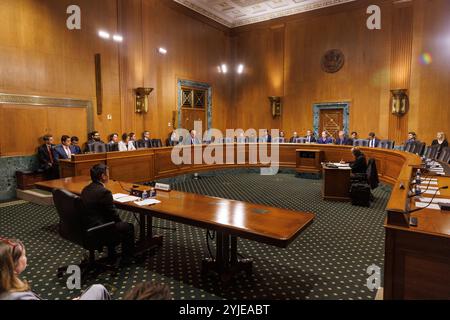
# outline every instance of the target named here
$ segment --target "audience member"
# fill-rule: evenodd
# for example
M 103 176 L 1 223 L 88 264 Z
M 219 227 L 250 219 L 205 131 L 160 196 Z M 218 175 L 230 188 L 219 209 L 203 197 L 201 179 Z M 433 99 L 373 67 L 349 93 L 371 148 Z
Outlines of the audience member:
M 54 146 L 53 153 L 54 160 L 56 164 L 57 166 L 60 159 L 71 159 L 71 155 L 76 151 L 72 148 L 71 143 L 71 139 L 68 135 L 63 135 L 61 138 L 61 144 L 55 147 Z
M 71 144 L 73 149 L 73 153 L 76 154 L 80 154 L 82 153 L 81 149 L 79 145 L 79 138 L 76 136 L 72 136 L 71 139 Z
M 134 148 L 133 150 L 136 150 L 137 148 L 137 141 L 136 134 L 133 132 L 132 131 L 129 135 L 129 145 L 132 144 Z
M 122 135 L 122 139 L 123 140 L 119 141 L 118 146 L 119 151 L 129 151 L 136 150 L 136 149 L 131 141 L 130 142 L 129 136 L 127 133 L 123 133 Z
M 49 134 L 43 136 L 44 144 L 38 148 L 38 155 L 39 169 L 43 171 L 46 179 L 51 179 L 55 178 L 56 169 L 54 169 L 55 163 L 53 155 L 53 136 Z
M 21 241 L 12 239 L 0 238 L 0 300 L 42 300 L 37 294 L 32 291 L 30 286 L 27 282 L 20 279 L 19 276 L 27 268 L 27 259 L 25 247 Z M 73 300 L 110 300 L 110 296 L 107 290 L 101 285 L 93 285 L 78 298 Z
M 144 282 L 135 286 L 135 287 L 125 294 L 124 300 L 172 300 L 172 295 L 171 297 L 170 289 L 167 285 L 149 282 Z
M 137 147 L 140 148 L 153 148 L 152 141 L 150 138 L 150 132 L 148 131 L 144 131 L 142 135 L 142 139 L 140 139 L 137 143 Z

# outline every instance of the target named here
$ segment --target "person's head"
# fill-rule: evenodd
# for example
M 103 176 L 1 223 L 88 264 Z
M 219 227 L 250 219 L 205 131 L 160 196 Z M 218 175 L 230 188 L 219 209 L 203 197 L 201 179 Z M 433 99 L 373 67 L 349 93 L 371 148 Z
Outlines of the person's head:
M 129 141 L 129 135 L 127 133 L 123 133 L 121 138 L 124 143 L 128 143 Z
M 411 140 L 415 140 L 416 138 L 416 133 L 414 132 L 409 132 L 408 135 L 408 139 Z
M 351 150 L 355 158 L 357 158 L 362 155 L 362 153 L 360 149 L 355 147 Z
M 31 290 L 26 282 L 22 282 L 18 277 L 27 267 L 27 260 L 25 248 L 22 242 L 18 240 L 2 238 L 0 236 L 0 294 L 7 292 L 21 292 Z
M 369 140 L 371 140 L 375 139 L 375 133 L 374 132 L 370 132 L 368 136 Z
M 71 139 L 71 144 L 75 146 L 77 146 L 79 143 L 79 138 L 76 136 L 72 136 Z
M 445 140 L 446 138 L 446 137 L 444 132 L 438 132 L 437 135 L 437 139 L 440 140 Z
M 325 131 L 323 131 L 321 135 L 323 139 L 326 139 L 328 137 L 328 133 Z
M 345 132 L 343 131 L 339 131 L 339 137 L 340 139 L 344 139 L 345 135 Z
M 357 139 L 358 137 L 358 133 L 355 131 L 354 130 L 351 134 L 352 139 Z
M 49 145 L 53 144 L 53 136 L 49 134 L 47 134 L 43 136 L 43 139 L 44 143 Z
M 104 164 L 98 164 L 94 166 L 93 166 L 90 171 L 91 180 L 94 182 L 96 182 L 107 183 L 109 180 L 109 172 L 108 167 Z
M 152 282 L 144 282 L 135 286 L 135 287 L 125 294 L 124 300 L 171 300 L 172 298 L 169 287 L 164 284 L 160 284 Z
M 119 142 L 118 141 L 118 134 L 116 133 L 112 133 L 110 136 L 110 142 L 115 143 Z
M 306 134 L 308 135 L 306 136 L 312 136 L 312 131 L 311 130 L 307 130 Z
M 65 135 L 64 134 L 61 138 L 61 144 L 64 146 L 70 146 L 71 142 L 71 140 L 69 136 Z
M 195 130 L 191 130 L 190 133 L 191 137 L 194 138 L 195 138 L 196 134 L 197 134 Z
M 129 139 L 132 141 L 135 141 L 136 139 L 136 134 L 133 132 L 132 131 L 129 135 Z
M 91 134 L 91 138 L 96 141 L 98 141 L 96 142 L 100 141 L 100 135 L 98 131 L 93 131 Z
M 285 137 L 285 135 L 284 131 L 280 131 L 279 136 L 280 137 Z
M 293 137 L 297 137 L 298 135 L 298 133 L 297 132 L 293 132 Z
M 150 132 L 148 131 L 144 131 L 143 134 L 143 138 L 146 139 L 150 139 Z

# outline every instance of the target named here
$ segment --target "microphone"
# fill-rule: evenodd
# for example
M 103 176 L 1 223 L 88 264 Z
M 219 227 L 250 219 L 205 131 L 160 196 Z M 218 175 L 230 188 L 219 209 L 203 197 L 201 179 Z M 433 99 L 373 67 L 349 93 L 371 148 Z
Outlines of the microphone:
M 415 212 L 428 208 L 433 202 L 439 190 L 448 189 L 448 186 L 445 186 L 438 188 L 435 192 L 433 196 L 429 202 L 425 207 L 422 207 L 411 210 L 408 211 L 409 214 Z
M 428 191 L 429 188 L 431 183 L 431 179 L 430 179 L 426 188 L 426 189 L 418 194 L 414 194 L 414 193 L 408 196 L 408 198 L 410 198 L 424 194 L 427 190 Z M 414 184 L 411 184 L 411 186 L 413 185 L 417 185 L 417 183 L 412 183 Z M 408 191 L 412 191 L 410 187 L 410 190 Z
M 130 194 L 131 194 L 131 190 L 129 190 L 125 188 L 124 187 L 121 182 L 117 180 L 113 180 L 113 181 L 118 183 L 120 185 L 121 189 Z

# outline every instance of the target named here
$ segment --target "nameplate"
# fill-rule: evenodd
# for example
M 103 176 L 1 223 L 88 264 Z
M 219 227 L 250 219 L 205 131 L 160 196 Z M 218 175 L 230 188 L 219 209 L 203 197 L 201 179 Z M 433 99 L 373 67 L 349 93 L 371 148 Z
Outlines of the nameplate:
M 166 191 L 170 191 L 171 189 L 169 184 L 157 183 L 156 182 L 155 189 L 157 190 Z

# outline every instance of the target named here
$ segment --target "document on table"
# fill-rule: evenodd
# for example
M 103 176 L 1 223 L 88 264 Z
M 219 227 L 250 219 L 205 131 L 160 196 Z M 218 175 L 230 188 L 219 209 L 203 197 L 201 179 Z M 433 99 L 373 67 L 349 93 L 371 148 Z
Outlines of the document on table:
M 161 203 L 161 201 L 154 199 L 153 199 L 149 198 L 151 199 L 147 199 L 140 201 L 135 201 L 134 203 L 140 206 L 152 205 L 156 204 Z
M 432 202 L 435 203 L 450 203 L 450 199 L 435 198 Z M 430 198 L 422 198 L 424 197 L 417 199 L 421 202 L 428 202 L 432 199 Z
M 438 190 L 437 193 L 436 192 L 436 190 L 426 190 L 428 191 L 424 191 L 423 194 L 429 194 L 434 195 L 436 193 L 436 195 L 440 195 L 440 193 Z
M 132 196 L 125 194 L 118 193 L 113 195 L 113 199 L 118 202 L 123 203 L 135 201 L 141 198 L 134 196 Z
M 422 181 L 422 185 L 429 185 L 427 184 L 432 185 L 438 185 L 438 182 L 436 181 Z
M 428 203 L 421 202 L 417 202 L 416 201 L 415 206 L 419 208 L 423 208 L 427 207 L 429 209 L 440 210 L 440 206 L 437 204 L 435 204 L 433 203 L 428 206 Z
M 425 191 L 426 189 L 430 190 L 438 190 L 438 187 L 429 186 L 425 185 L 421 185 L 421 189 L 422 187 Z

